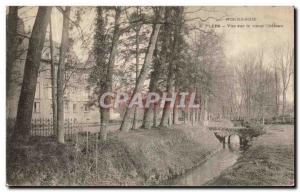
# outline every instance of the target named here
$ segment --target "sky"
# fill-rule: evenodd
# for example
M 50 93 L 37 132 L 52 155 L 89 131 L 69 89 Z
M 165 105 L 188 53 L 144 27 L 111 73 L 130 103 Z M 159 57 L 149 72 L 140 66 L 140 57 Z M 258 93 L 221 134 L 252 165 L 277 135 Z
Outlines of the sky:
M 227 12 L 233 18 L 255 18 L 257 21 L 235 21 L 219 22 L 226 24 L 247 24 L 251 26 L 256 25 L 266 25 L 274 23 L 278 25 L 283 25 L 279 28 L 269 27 L 264 26 L 263 28 L 259 27 L 241 28 L 228 28 L 228 27 L 224 30 L 226 41 L 225 49 L 227 57 L 239 55 L 241 52 L 260 47 L 263 47 L 264 49 L 268 49 L 273 46 L 285 42 L 290 42 L 290 44 L 293 44 L 293 34 L 294 30 L 293 25 L 293 7 L 232 7 L 228 8 L 220 8 Z
M 230 62 L 244 53 L 263 50 L 264 54 L 264 65 L 272 65 L 273 47 L 280 46 L 284 44 L 294 45 L 294 8 L 290 6 L 283 7 L 269 6 L 252 7 L 246 6 L 224 6 L 222 7 L 205 7 L 205 11 L 197 11 L 200 7 L 189 7 L 187 11 L 191 12 L 196 11 L 196 13 L 187 15 L 191 18 L 198 18 L 196 17 L 207 18 L 214 17 L 215 19 L 208 19 L 208 25 L 202 25 L 203 29 L 207 29 L 213 27 L 213 25 L 219 25 L 221 26 L 214 29 L 219 33 L 224 35 L 224 44 L 225 54 L 228 62 Z M 294 85 L 292 79 L 287 94 L 287 99 L 290 103 L 294 101 L 294 91 L 293 89 Z M 199 20 L 189 22 L 192 23 L 199 24 Z M 248 19 L 245 21 L 236 21 L 239 19 Z M 281 27 L 269 27 L 273 24 Z M 234 27 L 229 27 L 229 25 L 237 25 Z M 226 20 L 226 18 L 230 18 L 232 20 Z M 222 20 L 215 20 L 222 18 Z M 240 27 L 236 26 L 240 24 Z M 257 24 L 260 27 L 256 27 Z
M 225 26 L 220 28 L 214 28 L 219 32 L 225 34 L 225 48 L 226 56 L 230 57 L 238 55 L 243 52 L 263 46 L 267 49 L 272 46 L 284 42 L 288 42 L 293 43 L 293 30 L 294 32 L 293 23 L 293 7 L 251 7 L 247 6 L 225 7 L 211 7 L 186 7 L 187 18 L 193 18 L 200 17 L 204 19 L 208 17 L 212 17 L 219 18 L 223 17 L 223 21 L 216 21 L 213 19 L 209 19 L 207 23 L 212 24 L 219 24 Z M 56 9 L 52 9 L 53 36 L 55 41 L 60 42 L 61 37 L 62 19 L 61 13 Z M 37 9 L 37 7 L 27 7 L 21 9 L 19 14 L 23 19 L 25 16 L 25 25 L 27 29 L 32 28 Z M 88 10 L 82 18 L 83 22 L 80 25 L 85 34 L 92 33 L 91 29 L 94 22 L 95 12 L 92 10 Z M 276 28 L 256 28 L 252 27 L 248 28 L 231 28 L 227 27 L 227 24 L 247 24 L 251 25 L 258 24 L 272 24 L 272 22 L 283 26 L 284 27 Z M 226 18 L 255 18 L 257 21 L 226 21 Z M 200 23 L 200 20 L 195 19 L 187 22 L 194 24 Z M 81 55 L 81 59 L 85 59 L 85 57 Z M 208 26 L 203 26 L 203 28 L 208 28 Z

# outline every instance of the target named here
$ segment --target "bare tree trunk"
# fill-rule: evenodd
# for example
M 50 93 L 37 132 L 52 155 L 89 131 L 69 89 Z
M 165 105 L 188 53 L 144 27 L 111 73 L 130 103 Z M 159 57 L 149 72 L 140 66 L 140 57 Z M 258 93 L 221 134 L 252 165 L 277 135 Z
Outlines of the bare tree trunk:
M 176 96 L 175 104 L 173 110 L 173 116 L 172 120 L 173 118 L 173 123 L 174 125 L 178 124 L 178 107 L 177 107 L 179 102 L 179 98 L 177 97 Z
M 264 105 L 262 108 L 262 123 L 264 126 L 265 122 L 264 111 Z
M 156 104 L 152 103 L 151 103 L 149 107 L 144 109 L 144 114 L 142 128 L 147 129 L 151 129 L 151 127 L 156 127 L 157 114 L 155 114 L 156 106 Z M 156 58 L 157 56 L 157 46 L 154 51 L 155 60 L 154 65 L 154 69 L 151 74 L 151 77 L 149 87 L 149 92 L 153 92 L 157 91 L 158 81 L 158 79 L 160 75 L 161 65 L 160 61 Z
M 136 77 L 135 81 L 137 81 L 134 83 L 137 83 L 138 76 L 139 70 L 139 42 L 140 44 L 139 39 L 139 37 L 140 27 L 138 27 L 135 32 L 136 32 L 136 63 L 135 68 L 136 66 Z M 137 129 L 137 107 L 135 107 L 134 116 L 133 122 L 132 129 Z
M 286 95 L 291 77 L 293 73 L 294 57 L 294 52 L 292 48 L 288 45 L 286 49 L 287 50 L 280 50 L 279 56 L 280 66 L 281 73 L 282 87 L 282 115 L 284 116 L 286 113 Z
M 168 122 L 169 128 L 173 123 L 173 113 L 171 109 L 171 112 L 169 114 Z
M 137 129 L 137 107 L 135 107 L 134 110 L 134 116 L 133 120 L 132 129 Z
M 154 104 L 153 109 L 153 127 L 155 128 L 157 125 L 157 112 L 158 114 L 157 104 Z
M 100 111 L 100 116 L 101 120 L 100 129 L 100 137 L 101 141 L 106 141 L 107 139 L 108 127 L 110 116 L 109 108 L 102 108 L 101 106 Z M 107 104 L 109 104 L 111 102 L 111 98 L 110 97 L 106 97 L 104 102 Z
M 176 23 L 174 32 L 174 36 L 173 40 L 172 49 L 169 62 L 167 82 L 167 90 L 168 96 L 172 96 L 171 95 L 175 88 L 174 85 L 175 71 L 175 67 L 176 67 L 174 62 L 176 54 L 178 54 L 178 39 L 181 32 L 183 8 L 178 8 L 179 10 L 176 9 L 177 12 L 176 17 Z M 168 127 L 168 119 L 170 115 L 171 111 L 170 106 L 170 101 L 166 102 L 165 101 L 165 106 L 164 106 L 162 118 L 160 124 L 161 127 Z
M 156 23 L 154 24 L 153 25 L 153 29 L 151 34 L 150 39 L 145 57 L 144 62 L 144 63 L 140 72 L 139 77 L 136 84 L 135 88 L 133 92 L 133 95 L 141 91 L 145 80 L 148 73 L 149 72 L 152 61 L 153 54 L 157 40 L 158 35 L 161 25 L 162 24 Z M 130 124 L 133 114 L 133 109 L 131 108 L 126 108 L 126 110 L 123 119 L 120 129 L 124 132 L 128 132 L 129 128 L 130 128 Z M 156 21 L 158 21 L 162 12 L 163 9 L 161 7 L 159 13 L 157 13 L 156 17 Z
M 275 78 L 275 116 L 278 117 L 279 113 L 279 97 L 280 93 L 279 89 L 279 85 L 278 74 L 277 67 L 275 64 L 275 70 L 274 74 Z
M 103 93 L 106 92 L 111 92 L 112 90 L 112 80 L 115 62 L 115 58 L 117 53 L 117 49 L 119 41 L 120 33 L 120 26 L 119 28 L 120 23 L 121 11 L 122 13 L 121 7 L 116 7 L 115 10 L 115 18 L 114 31 L 112 41 L 111 49 L 110 53 L 107 67 L 106 80 L 106 85 L 104 85 L 103 89 Z M 102 141 L 106 141 L 107 137 L 107 129 L 110 118 L 110 109 L 101 107 L 100 106 L 101 116 L 100 138 Z M 108 105 L 111 103 L 111 97 L 106 97 L 104 102 Z
M 6 69 L 6 93 L 7 97 L 10 91 L 12 75 L 13 62 L 14 63 L 16 58 L 18 45 L 18 38 L 17 34 L 18 26 L 18 7 L 16 6 L 10 6 L 9 8 L 9 12 L 7 18 L 7 23 L 6 36 L 7 34 L 6 51 L 7 60 Z
M 151 129 L 153 121 L 154 111 L 154 105 L 152 102 L 148 108 L 145 108 L 144 113 L 142 128 L 147 129 Z M 157 78 L 153 76 L 157 76 L 157 72 L 155 75 L 156 70 L 155 68 L 151 75 L 151 78 L 149 88 L 149 92 L 152 92 L 156 90 L 157 82 Z
M 208 97 L 206 94 L 204 104 L 204 118 L 203 122 L 204 126 L 207 126 L 208 124 Z
M 191 109 L 191 120 L 193 126 L 195 122 L 194 121 L 194 109 Z
M 64 94 L 65 74 L 65 60 L 68 48 L 69 29 L 69 25 L 70 7 L 66 7 L 63 16 L 63 24 L 62 35 L 60 51 L 59 62 L 57 78 L 57 128 L 58 132 L 57 137 L 57 141 L 60 143 L 64 143 Z
M 186 117 L 186 122 L 189 123 L 190 123 L 190 108 L 187 108 Z
M 52 95 L 52 99 L 53 121 L 53 127 L 54 133 L 57 137 L 58 132 L 57 127 L 57 105 L 56 100 L 57 102 L 56 95 L 56 72 L 55 68 L 54 53 L 53 47 L 52 30 L 52 25 L 51 16 L 50 18 L 49 24 L 50 30 L 50 35 L 49 33 L 50 39 L 50 46 L 51 64 L 51 87 L 52 87 L 51 91 Z
M 285 88 L 283 88 L 282 95 L 282 116 L 286 115 L 285 114 L 286 108 L 286 95 L 287 89 Z
M 173 118 L 173 123 L 174 125 L 178 124 L 178 108 L 175 106 L 174 105 L 173 112 L 173 116 L 172 120 Z
M 24 72 L 23 80 L 18 107 L 15 129 L 14 130 L 14 134 L 13 138 L 17 141 L 21 143 L 27 143 L 29 139 L 30 135 L 31 124 L 33 105 L 39 69 L 42 51 L 44 44 L 46 32 L 51 12 L 52 7 L 39 7 L 29 43 Z
M 149 92 L 153 92 L 157 91 L 158 82 L 160 75 L 161 70 L 161 66 L 165 64 L 167 59 L 167 55 L 168 43 L 170 31 L 170 26 L 169 28 L 170 23 L 168 22 L 170 14 L 170 9 L 166 7 L 164 17 L 165 23 L 162 27 L 162 40 L 161 38 L 162 44 L 161 51 L 158 53 L 158 49 L 157 45 L 154 51 L 154 57 L 156 58 L 154 64 L 154 69 L 151 74 L 151 77 L 149 87 Z M 154 112 L 155 104 L 151 104 L 149 107 L 145 109 L 143 120 L 143 123 L 142 127 L 146 129 L 150 129 L 151 127 L 151 117 L 154 116 Z M 160 58 L 158 59 L 158 55 L 159 53 L 160 54 Z M 156 126 L 156 123 L 153 125 Z
M 174 74 L 173 70 L 174 65 L 172 61 L 170 61 L 169 64 L 169 73 L 167 79 L 167 90 L 168 96 L 166 97 L 171 97 L 173 90 L 174 92 L 173 82 Z M 170 101 L 166 101 L 163 110 L 162 118 L 160 124 L 161 127 L 168 127 L 168 123 L 171 111 L 170 106 L 171 108 L 170 103 L 171 103 Z

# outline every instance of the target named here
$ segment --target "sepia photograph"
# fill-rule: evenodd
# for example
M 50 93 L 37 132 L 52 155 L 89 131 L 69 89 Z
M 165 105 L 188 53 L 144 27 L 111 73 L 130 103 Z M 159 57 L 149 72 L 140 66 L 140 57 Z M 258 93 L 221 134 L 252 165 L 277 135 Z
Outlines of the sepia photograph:
M 153 187 L 157 188 L 176 187 L 222 188 L 227 187 L 296 187 L 295 87 L 295 8 L 291 6 L 103 6 L 7 6 L 6 11 L 6 126 L 6 185 L 10 187 Z

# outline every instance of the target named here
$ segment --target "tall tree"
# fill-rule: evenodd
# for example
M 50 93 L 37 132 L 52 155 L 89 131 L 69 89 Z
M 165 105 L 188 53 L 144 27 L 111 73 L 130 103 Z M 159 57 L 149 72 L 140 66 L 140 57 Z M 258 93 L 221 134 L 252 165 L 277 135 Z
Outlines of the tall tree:
M 66 7 L 64 11 L 63 12 L 63 23 L 62 34 L 60 50 L 59 59 L 59 64 L 57 74 L 57 132 L 58 130 L 57 137 L 57 141 L 60 143 L 64 143 L 64 94 L 65 74 L 65 62 L 68 49 L 69 33 L 69 27 L 70 7 Z
M 90 83 L 95 85 L 94 91 L 97 96 L 97 101 L 99 106 L 100 120 L 101 118 L 100 129 L 100 136 L 101 140 L 105 141 L 107 137 L 107 129 L 110 118 L 110 109 L 102 106 L 100 100 L 101 96 L 107 92 L 112 91 L 112 80 L 114 71 L 115 63 L 116 56 L 117 56 L 119 40 L 121 33 L 120 24 L 122 9 L 121 7 L 106 8 L 102 7 L 97 7 L 96 12 L 97 12 L 96 19 L 95 31 L 93 49 L 93 53 L 95 61 L 94 69 L 90 75 Z M 112 9 L 114 12 L 114 22 L 111 28 L 108 25 L 109 16 L 108 12 Z M 111 96 L 106 96 L 103 102 L 108 105 L 111 103 Z M 113 29 L 113 33 L 111 37 L 108 33 L 107 34 L 108 29 Z
M 280 64 L 280 68 L 282 83 L 282 115 L 284 116 L 286 113 L 286 107 L 287 103 L 286 98 L 287 91 L 290 84 L 291 77 L 293 73 L 294 59 L 293 49 L 288 45 L 285 49 L 284 51 L 281 55 Z
M 279 111 L 280 95 L 280 85 L 279 81 L 278 66 L 276 66 L 276 62 L 274 62 L 274 72 L 275 88 L 275 115 L 276 117 L 279 115 Z
M 157 40 L 161 25 L 159 21 L 162 14 L 164 8 L 160 7 L 158 8 L 153 8 L 157 10 L 153 11 L 155 12 L 154 23 L 152 27 L 152 31 L 149 42 L 144 61 L 142 68 L 141 68 L 139 76 L 137 80 L 136 85 L 132 94 L 134 95 L 142 90 L 144 82 L 149 71 L 152 61 L 153 54 Z M 133 116 L 134 109 L 133 108 L 129 108 L 127 107 L 124 115 L 122 123 L 120 127 L 121 131 L 125 132 L 129 131 L 130 127 L 130 123 Z
M 157 92 L 158 90 L 158 85 L 160 74 L 162 70 L 162 65 L 165 65 L 168 55 L 168 49 L 170 38 L 171 27 L 170 19 L 171 9 L 170 7 L 166 7 L 164 13 L 164 25 L 162 26 L 162 30 L 160 30 L 159 39 L 160 42 L 161 40 L 161 48 L 159 51 L 159 47 L 157 43 L 155 51 L 154 53 L 155 55 L 153 70 L 151 73 L 151 76 L 149 86 L 149 92 Z M 155 109 L 156 105 L 152 103 L 149 107 L 145 109 L 143 120 L 142 128 L 149 129 L 153 126 L 156 126 L 156 120 L 156 116 L 154 116 L 155 112 Z
M 106 63 L 108 58 L 109 52 L 108 48 L 109 44 L 108 39 L 106 33 L 106 21 L 103 7 L 97 7 L 96 10 L 97 14 L 96 15 L 95 34 L 94 35 L 93 54 L 95 58 L 95 65 L 94 69 L 90 75 L 90 82 L 95 84 L 96 87 L 95 92 L 98 96 L 99 111 L 101 123 L 100 125 L 100 129 L 106 129 L 106 125 L 104 121 L 103 120 L 110 118 L 108 117 L 102 117 L 107 114 L 102 110 L 101 111 L 100 98 L 103 93 L 104 93 L 104 89 L 106 85 L 106 79 L 107 65 Z
M 168 94 L 170 97 L 175 90 L 174 82 L 175 83 L 174 78 L 175 80 L 175 71 L 176 67 L 175 60 L 176 55 L 179 53 L 178 44 L 181 33 L 183 21 L 183 7 L 177 7 L 172 9 L 175 11 L 174 18 L 175 18 L 174 25 L 174 30 L 171 47 L 171 51 L 168 63 L 168 70 L 167 85 L 166 90 Z M 160 124 L 161 127 L 168 127 L 169 125 L 168 121 L 169 123 L 170 115 L 172 110 L 170 108 L 170 102 L 166 102 L 164 107 L 162 116 Z
M 39 7 L 32 31 L 31 37 L 29 43 L 24 72 L 23 80 L 18 107 L 16 121 L 15 129 L 13 134 L 15 139 L 19 142 L 24 143 L 28 142 L 30 136 L 31 122 L 33 106 L 34 99 L 37 81 L 38 76 L 38 72 L 40 65 L 41 56 L 46 34 L 46 32 L 49 21 L 52 8 L 50 7 Z
M 284 45 L 284 44 L 274 48 L 273 52 L 274 52 L 273 60 L 275 71 L 275 78 L 276 82 L 281 81 L 281 86 L 277 85 L 276 86 L 277 91 L 275 92 L 279 92 L 279 88 L 281 88 L 282 104 L 282 109 L 281 114 L 285 116 L 286 108 L 286 96 L 290 81 L 293 74 L 294 58 L 294 52 L 293 48 L 289 45 Z
M 242 108 L 241 113 L 244 113 L 244 117 L 248 119 L 252 119 L 254 118 L 263 122 L 266 115 L 272 116 L 276 115 L 276 110 L 277 106 L 275 106 L 276 102 L 273 99 L 276 92 L 276 84 L 274 76 L 268 67 L 264 65 L 263 49 L 258 52 L 253 52 L 246 54 L 244 54 L 238 62 L 239 64 L 237 71 L 239 83 L 239 89 L 236 91 L 240 91 L 241 105 Z
M 7 18 L 7 23 L 6 36 L 7 34 L 6 51 L 7 60 L 6 69 L 6 81 L 7 85 L 6 94 L 8 94 L 10 89 L 11 83 L 12 74 L 12 70 L 13 64 L 16 58 L 18 45 L 18 37 L 17 33 L 18 27 L 18 7 L 16 6 L 10 6 Z
M 52 115 L 53 121 L 53 128 L 56 136 L 58 134 L 57 125 L 57 106 L 56 89 L 56 73 L 54 57 L 54 51 L 52 33 L 52 21 L 50 16 L 49 28 L 50 28 L 49 36 L 50 46 L 51 65 L 51 84 L 52 90 L 51 88 L 52 104 L 52 111 L 53 117 Z
M 142 25 L 137 25 L 134 30 L 135 32 L 135 45 L 136 49 L 135 62 L 135 83 L 137 83 L 139 71 L 139 66 L 140 44 L 140 32 Z M 133 120 L 132 129 L 136 129 L 137 127 L 137 107 L 135 107 L 134 116 Z M 141 11 L 139 7 L 137 7 L 136 14 L 138 18 L 140 17 L 141 13 Z
M 121 14 L 122 10 L 121 7 L 115 7 L 115 19 L 113 35 L 111 44 L 111 48 L 107 65 L 107 70 L 105 78 L 106 78 L 106 82 L 103 85 L 103 93 L 106 92 L 111 92 L 112 90 L 112 81 L 114 68 L 117 51 L 119 39 L 120 37 L 120 22 Z M 110 108 L 104 108 L 100 105 L 101 118 L 100 137 L 103 141 L 105 141 L 107 137 L 107 128 L 110 118 Z M 105 97 L 105 104 L 109 105 L 111 102 L 112 97 Z

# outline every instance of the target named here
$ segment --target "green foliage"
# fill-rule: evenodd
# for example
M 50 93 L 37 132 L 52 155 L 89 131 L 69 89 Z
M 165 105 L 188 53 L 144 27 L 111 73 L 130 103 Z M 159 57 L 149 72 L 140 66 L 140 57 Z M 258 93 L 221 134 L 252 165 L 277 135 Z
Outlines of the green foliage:
M 104 89 L 106 84 L 107 64 L 110 51 L 110 46 L 111 48 L 110 41 L 111 37 L 109 33 L 107 33 L 108 27 L 108 21 L 107 23 L 108 17 L 108 8 L 101 7 L 97 7 L 97 13 L 95 21 L 95 29 L 93 45 L 92 54 L 90 55 L 89 62 L 93 63 L 92 70 L 88 80 L 91 88 L 92 86 L 95 94 L 96 95 L 101 95 L 100 91 Z M 98 101 L 97 96 L 95 99 L 90 101 L 89 104 L 92 105 L 97 104 Z
M 250 138 L 255 137 L 257 137 L 266 133 L 265 127 L 266 126 L 261 123 L 253 120 L 245 120 L 244 122 L 243 120 L 242 126 L 246 127 L 248 129 L 242 130 L 242 131 L 246 132 L 247 136 L 248 134 Z

